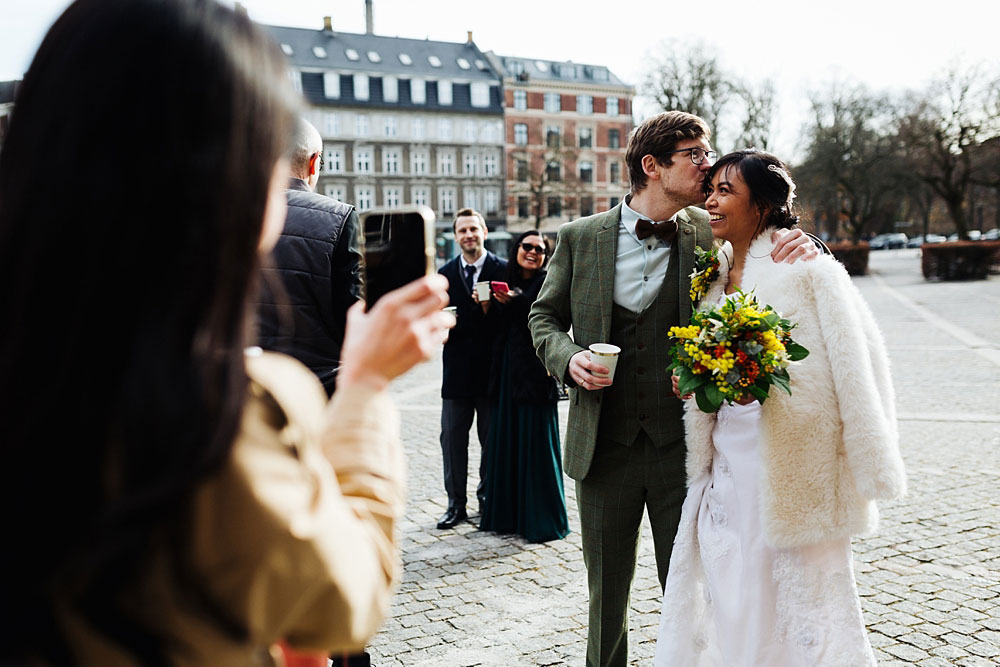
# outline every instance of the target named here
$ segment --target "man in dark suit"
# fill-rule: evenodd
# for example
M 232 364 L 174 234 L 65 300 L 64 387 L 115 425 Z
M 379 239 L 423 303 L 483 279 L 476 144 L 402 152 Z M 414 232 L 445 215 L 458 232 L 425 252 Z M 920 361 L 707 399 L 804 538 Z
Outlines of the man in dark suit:
M 448 508 L 437 524 L 438 529 L 451 528 L 467 517 L 466 502 L 469 434 L 475 414 L 479 441 L 482 449 L 486 447 L 490 416 L 488 391 L 493 342 L 498 328 L 493 322 L 496 312 L 491 313 L 489 299 L 481 302 L 475 299 L 473 286 L 478 282 L 504 280 L 507 263 L 483 247 L 488 231 L 482 214 L 467 208 L 458 211 L 452 227 L 462 252 L 442 267 L 438 272 L 448 278 L 450 303 L 456 308 L 457 325 L 450 331 L 443 353 L 441 440 L 445 486 L 448 496 Z M 482 451 L 477 496 L 482 504 L 485 451 Z
M 614 209 L 561 226 L 545 282 L 528 318 L 537 353 L 548 370 L 571 387 L 570 410 L 565 445 L 565 472 L 576 481 L 583 551 L 588 574 L 590 601 L 587 666 L 624 667 L 627 663 L 627 610 L 644 509 L 649 514 L 660 585 L 664 585 L 685 492 L 683 407 L 671 390 L 668 327 L 688 322 L 691 312 L 689 292 L 696 247 L 708 250 L 714 241 L 707 212 L 693 206 L 704 201 L 702 182 L 716 155 L 709 144 L 710 133 L 702 118 L 673 110 L 648 119 L 630 134 L 625 156 L 631 182 L 631 193 Z M 785 233 L 774 253 L 775 261 L 817 256 L 818 251 L 801 229 Z M 590 360 L 588 345 L 599 342 L 621 347 L 613 382 L 594 373 L 608 370 Z

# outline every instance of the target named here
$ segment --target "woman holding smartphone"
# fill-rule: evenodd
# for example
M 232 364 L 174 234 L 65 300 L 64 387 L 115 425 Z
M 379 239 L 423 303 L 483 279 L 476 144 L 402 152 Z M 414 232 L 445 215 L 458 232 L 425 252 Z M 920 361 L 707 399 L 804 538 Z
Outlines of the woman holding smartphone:
M 485 501 L 479 528 L 502 533 L 517 533 L 532 543 L 564 538 L 569 532 L 562 477 L 557 406 L 558 392 L 554 379 L 548 375 L 535 353 L 527 323 L 528 314 L 545 278 L 544 265 L 548 255 L 546 242 L 537 230 L 529 230 L 517 236 L 507 268 L 506 286 L 496 285 L 493 292 L 502 328 L 495 347 L 491 378 L 493 413 L 486 452 L 485 483 Z

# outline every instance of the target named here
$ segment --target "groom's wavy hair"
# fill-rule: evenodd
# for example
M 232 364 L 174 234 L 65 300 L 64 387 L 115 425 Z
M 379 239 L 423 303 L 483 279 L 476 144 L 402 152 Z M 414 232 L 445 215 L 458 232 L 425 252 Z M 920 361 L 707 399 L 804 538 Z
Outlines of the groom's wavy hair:
M 680 111 L 667 111 L 651 117 L 632 130 L 629 136 L 626 148 L 625 158 L 631 185 L 631 192 L 635 194 L 644 189 L 648 181 L 642 165 L 642 160 L 645 155 L 652 155 L 661 165 L 669 166 L 674 162 L 671 153 L 679 142 L 691 139 L 711 139 L 711 132 L 705 121 L 696 115 Z

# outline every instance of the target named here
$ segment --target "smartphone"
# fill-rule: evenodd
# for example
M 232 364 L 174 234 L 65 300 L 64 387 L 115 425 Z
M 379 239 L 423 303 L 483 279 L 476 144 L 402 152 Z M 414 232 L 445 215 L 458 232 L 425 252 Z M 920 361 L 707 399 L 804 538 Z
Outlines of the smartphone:
M 365 278 L 365 299 L 368 309 L 385 294 L 424 276 L 434 274 L 434 229 L 435 217 L 432 210 L 424 206 L 407 206 L 393 209 L 376 209 L 360 214 L 361 240 Z
M 490 281 L 491 292 L 496 292 L 505 293 L 510 291 L 509 287 L 507 283 L 502 281 Z

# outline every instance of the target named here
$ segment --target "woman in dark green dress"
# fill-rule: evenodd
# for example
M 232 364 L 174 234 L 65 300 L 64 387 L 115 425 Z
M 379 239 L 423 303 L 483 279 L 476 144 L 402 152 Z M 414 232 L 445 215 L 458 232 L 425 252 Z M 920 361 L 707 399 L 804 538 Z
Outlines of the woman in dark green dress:
M 497 339 L 491 382 L 493 413 L 486 452 L 485 483 L 485 499 L 479 529 L 504 533 L 517 533 L 532 543 L 564 538 L 569 532 L 563 485 L 557 408 L 558 392 L 554 379 L 550 377 L 536 356 L 527 324 L 530 307 L 537 297 L 545 275 L 543 267 L 548 254 L 546 243 L 536 230 L 521 233 L 513 246 L 506 280 L 510 292 L 494 291 L 495 307 L 499 309 L 503 329 Z

